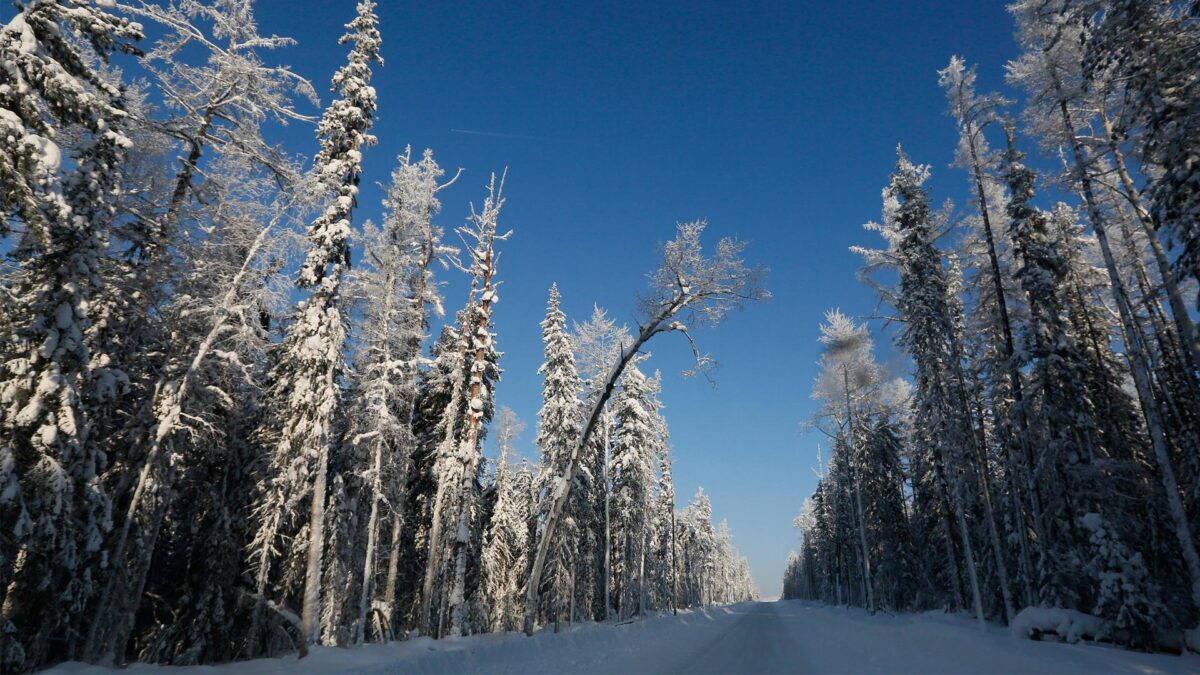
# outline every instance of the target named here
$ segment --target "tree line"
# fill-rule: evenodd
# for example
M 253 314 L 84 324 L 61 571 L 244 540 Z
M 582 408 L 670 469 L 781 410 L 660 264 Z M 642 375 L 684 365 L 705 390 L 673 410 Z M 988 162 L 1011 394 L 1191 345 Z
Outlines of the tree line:
M 882 219 L 865 227 L 883 237 L 882 249 L 855 248 L 865 259 L 861 276 L 879 290 L 886 322 L 898 326 L 896 345 L 911 361 L 911 378 L 890 380 L 876 361 L 868 328 L 834 310 L 820 329 L 823 354 L 813 394 L 820 407 L 813 424 L 828 435 L 830 448 L 816 489 L 796 520 L 802 542 L 786 566 L 784 595 L 893 611 L 945 607 L 1010 624 L 1025 607 L 1072 609 L 1102 619 L 1097 637 L 1141 648 L 1180 647 L 1182 632 L 1200 620 L 1200 566 L 1196 532 L 1200 509 L 1200 350 L 1195 323 L 1200 250 L 1200 4 L 1164 0 L 1022 0 L 1009 5 L 1021 54 L 1005 66 L 1006 81 L 1024 93 L 1023 109 L 999 94 L 977 93 L 975 71 L 956 57 L 938 74 L 959 139 L 955 164 L 968 180 L 972 203 L 964 213 L 930 203 L 930 170 L 902 152 L 883 192 Z M 1042 172 L 1026 165 L 1026 138 L 1046 155 Z
M 259 33 L 250 0 L 177 0 L 162 3 L 27 0 L 0 30 L 0 431 L 0 670 L 33 670 L 60 661 L 210 663 L 421 634 L 439 637 L 580 621 L 622 620 L 654 611 L 749 599 L 756 594 L 746 566 L 703 492 L 677 511 L 668 429 L 658 397 L 663 381 L 639 370 L 651 338 L 688 329 L 717 323 L 743 303 L 767 299 L 760 269 L 744 265 L 741 243 L 728 238 L 705 250 L 702 222 L 679 225 L 639 305 L 632 333 L 600 312 L 569 328 L 554 286 L 545 322 L 544 398 L 537 430 L 538 463 L 512 462 L 521 423 L 503 407 L 493 420 L 501 367 L 491 321 L 497 306 L 504 176 L 494 177 L 451 243 L 435 222 L 449 178 L 430 153 L 403 152 L 387 183 L 382 222 L 355 224 L 363 153 L 376 144 L 374 72 L 383 64 L 375 2 L 362 0 L 342 39 L 347 59 L 332 78 L 332 99 L 316 119 L 300 111 L 298 100 L 317 105 L 316 88 L 270 55 L 293 40 Z M 288 122 L 314 125 L 319 148 L 311 162 L 264 137 Z M 470 286 L 462 308 L 445 318 L 439 269 L 465 274 Z M 492 426 L 501 456 L 489 462 L 482 449 Z M 144 47 L 147 24 L 161 38 Z M 698 370 L 711 363 L 696 349 Z

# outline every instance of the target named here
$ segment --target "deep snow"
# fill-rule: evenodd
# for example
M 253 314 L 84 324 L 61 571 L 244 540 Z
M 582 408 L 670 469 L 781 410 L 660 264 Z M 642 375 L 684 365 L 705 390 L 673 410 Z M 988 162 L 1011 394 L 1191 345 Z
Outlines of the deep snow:
M 683 612 L 620 625 L 580 625 L 557 634 L 547 631 L 530 638 L 515 633 L 436 641 L 424 638 L 388 645 L 370 645 L 355 649 L 318 648 L 301 663 L 293 657 L 257 660 L 213 667 L 175 668 L 135 665 L 127 673 L 213 674 L 326 673 L 384 674 L 389 673 L 880 673 L 1200 673 L 1200 657 L 1135 653 L 1100 644 L 1063 644 L 1019 639 L 1000 626 L 991 626 L 983 633 L 969 617 L 936 613 L 894 616 L 794 601 L 748 603 Z M 108 669 L 80 664 L 66 664 L 50 670 L 59 673 L 113 673 Z

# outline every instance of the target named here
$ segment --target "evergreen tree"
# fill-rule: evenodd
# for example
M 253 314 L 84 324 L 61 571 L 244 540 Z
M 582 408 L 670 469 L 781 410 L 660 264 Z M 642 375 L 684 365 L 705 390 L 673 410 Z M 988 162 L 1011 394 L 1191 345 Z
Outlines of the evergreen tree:
M 656 402 L 654 397 L 656 382 L 648 379 L 635 366 L 627 371 L 614 404 L 617 438 L 612 460 L 613 509 L 614 577 L 618 615 L 622 618 L 645 613 L 645 559 L 649 542 L 649 525 L 652 514 L 652 494 L 655 483 L 655 460 L 659 453 L 656 435 Z
M 369 86 L 372 62 L 380 63 L 380 38 L 372 0 L 363 0 L 341 43 L 354 42 L 348 61 L 333 77 L 333 89 L 340 95 L 330 104 L 317 128 L 322 147 L 315 159 L 318 188 L 329 193 L 329 202 L 308 230 L 308 252 L 296 279 L 296 286 L 312 293 L 297 305 L 296 315 L 280 348 L 280 358 L 271 375 L 272 405 L 278 420 L 272 426 L 272 449 L 268 462 L 268 484 L 257 511 L 261 524 L 252 549 L 256 568 L 256 591 L 264 602 L 276 536 L 285 532 L 301 532 L 306 543 L 301 622 L 301 653 L 320 640 L 321 593 L 329 464 L 334 447 L 341 397 L 340 379 L 345 367 L 342 354 L 347 332 L 341 306 L 342 277 L 350 262 L 351 217 L 357 199 L 362 149 L 376 141 L 369 133 L 375 113 L 375 91 Z M 307 521 L 298 516 L 303 504 L 309 508 Z
M 105 292 L 101 269 L 115 215 L 114 197 L 130 142 L 123 93 L 95 69 L 93 57 L 107 58 L 114 51 L 135 52 L 130 43 L 141 38 L 141 27 L 96 6 L 43 0 L 24 4 L 0 31 L 0 57 L 6 65 L 0 77 L 0 209 L 4 209 L 0 235 L 7 235 L 12 220 L 23 225 L 23 237 L 11 254 L 18 266 L 12 284 L 11 338 L 3 344 L 4 381 L 0 389 L 0 521 L 12 542 L 0 555 L 0 623 L 0 666 L 7 670 L 75 656 L 80 648 L 79 633 L 103 563 L 102 542 L 112 526 L 112 497 L 99 478 L 111 461 L 93 430 L 100 422 L 98 413 L 123 390 L 127 378 L 120 367 L 121 355 L 105 353 L 107 316 L 91 304 Z M 64 163 L 59 133 L 77 127 L 81 134 Z
M 913 422 L 917 446 L 929 454 L 922 462 L 932 470 L 935 491 L 939 492 L 946 518 L 944 542 L 953 583 L 957 584 L 958 562 L 950 534 L 952 517 L 957 530 L 962 566 L 966 570 L 975 613 L 981 625 L 984 619 L 980 586 L 968 525 L 964 494 L 965 470 L 964 454 L 976 443 L 975 432 L 966 405 L 956 306 L 950 293 L 951 285 L 941 254 L 934 244 L 936 234 L 925 185 L 929 175 L 928 167 L 915 165 L 902 153 L 884 195 L 884 224 L 869 226 L 881 232 L 890 247 L 886 253 L 867 252 L 869 263 L 885 260 L 896 267 L 900 283 L 894 301 L 905 323 L 901 344 L 908 349 L 914 363 Z
M 497 415 L 497 441 L 500 451 L 491 485 L 496 495 L 495 505 L 484 535 L 482 559 L 483 573 L 483 598 L 490 612 L 490 630 L 500 632 L 518 630 L 520 626 L 522 587 L 525 571 L 528 565 L 529 539 L 529 523 L 532 515 L 531 490 L 526 482 L 527 474 L 512 468 L 510 459 L 513 440 L 523 431 L 524 425 L 509 408 L 502 406 Z
M 559 491 L 565 489 L 566 482 L 578 480 L 584 472 L 575 477 L 566 476 L 569 453 L 581 433 L 581 404 L 579 398 L 581 383 L 576 370 L 571 342 L 566 330 L 566 318 L 560 307 L 561 297 L 556 284 L 551 286 L 546 317 L 541 324 L 545 359 L 538 372 L 543 376 L 543 403 L 539 413 L 538 435 L 535 441 L 541 452 L 541 471 L 535 484 L 540 496 L 538 513 L 544 513 Z M 566 511 L 568 526 L 559 540 L 547 571 L 548 579 L 543 581 L 551 590 L 547 597 L 551 605 L 549 615 L 557 618 L 572 604 L 577 572 L 576 565 L 583 557 L 580 545 L 587 534 L 581 512 L 586 505 L 587 491 L 574 489 L 576 497 L 568 502 Z

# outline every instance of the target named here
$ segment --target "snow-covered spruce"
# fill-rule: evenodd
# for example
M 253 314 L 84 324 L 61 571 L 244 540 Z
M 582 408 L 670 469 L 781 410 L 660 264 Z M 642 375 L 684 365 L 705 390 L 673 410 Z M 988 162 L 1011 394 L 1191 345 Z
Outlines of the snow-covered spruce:
M 11 255 L 17 264 L 13 278 L 4 280 L 12 296 L 11 334 L 0 355 L 0 523 L 7 542 L 0 554 L 0 624 L 0 669 L 9 670 L 74 656 L 81 647 L 78 634 L 104 565 L 102 544 L 112 525 L 113 496 L 99 478 L 111 461 L 94 430 L 105 406 L 124 391 L 126 379 L 117 354 L 104 353 L 106 317 L 92 306 L 111 280 L 101 272 L 116 212 L 115 202 L 129 140 L 123 92 L 95 69 L 95 59 L 116 51 L 135 52 L 130 43 L 141 38 L 141 26 L 99 7 L 38 0 L 22 5 L 0 32 L 0 206 L 4 213 L 0 236 L 7 236 L 10 216 L 23 225 L 23 235 Z M 79 132 L 68 147 L 64 132 L 73 127 Z
M 271 583 L 277 541 L 280 536 L 295 537 L 304 542 L 299 649 L 304 653 L 308 645 L 320 642 L 321 589 L 324 560 L 326 504 L 331 456 L 337 439 L 336 424 L 341 404 L 340 378 L 345 368 L 343 353 L 346 337 L 342 298 L 342 278 L 350 262 L 351 217 L 357 198 L 363 148 L 376 142 L 370 131 L 375 113 L 376 97 L 370 84 L 372 63 L 380 63 L 380 37 L 372 0 L 363 0 L 341 41 L 354 43 L 346 64 L 333 76 L 333 88 L 339 95 L 326 110 L 316 129 L 322 147 L 315 159 L 317 189 L 327 201 L 319 217 L 308 227 L 308 252 L 296 278 L 296 286 L 311 293 L 298 304 L 270 377 L 270 409 L 274 418 L 264 431 L 264 442 L 271 445 L 261 499 L 254 509 L 260 525 L 250 550 L 255 570 L 255 590 L 260 606 L 277 593 L 285 597 L 296 594 L 293 581 L 286 577 L 277 585 Z M 250 640 L 257 640 L 262 607 L 258 608 Z M 301 547 L 295 545 L 284 559 L 300 556 Z

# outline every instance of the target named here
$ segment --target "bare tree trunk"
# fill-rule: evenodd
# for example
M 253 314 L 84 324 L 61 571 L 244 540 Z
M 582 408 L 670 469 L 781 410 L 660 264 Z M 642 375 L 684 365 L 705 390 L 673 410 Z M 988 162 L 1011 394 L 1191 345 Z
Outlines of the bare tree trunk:
M 960 536 L 963 548 L 964 563 L 967 569 L 968 577 L 971 587 L 975 613 L 981 630 L 986 630 L 986 623 L 983 610 L 981 594 L 971 541 L 964 511 L 965 511 L 961 491 L 961 481 L 955 476 L 953 488 L 954 508 Z
M 393 515 L 392 522 L 392 530 L 389 551 L 389 558 L 385 586 L 382 596 L 382 601 L 386 618 L 389 623 L 393 628 L 393 635 L 395 635 L 397 623 L 396 621 L 395 602 L 396 587 L 398 582 L 399 562 L 403 520 L 402 513 L 398 512 Z M 396 509 L 403 508 L 399 504 Z
M 672 503 L 671 516 L 671 530 L 672 560 L 672 588 L 671 592 L 672 614 L 678 615 L 678 606 L 677 597 L 678 587 L 677 578 L 678 574 L 677 565 L 677 550 L 675 530 L 675 511 Z
M 641 550 L 639 557 L 638 586 L 638 615 L 644 617 L 646 607 L 647 587 L 645 574 L 646 564 L 646 554 L 648 546 L 648 529 L 644 528 L 642 534 Z
M 438 488 L 436 492 L 432 514 L 432 521 L 429 535 L 428 550 L 425 573 L 422 588 L 422 606 L 421 629 L 423 633 L 427 635 L 436 636 L 432 623 L 432 601 L 434 581 L 440 564 L 443 513 L 447 488 L 444 481 L 439 480 Z

